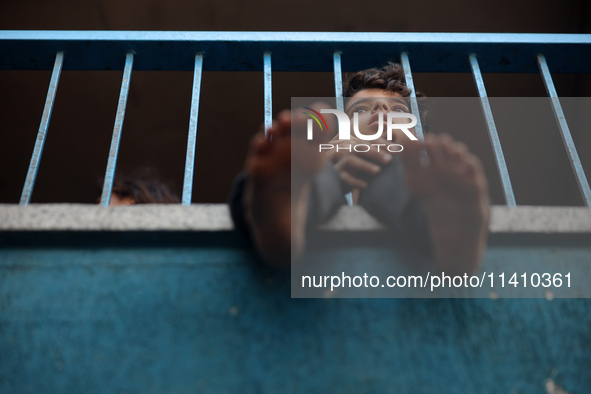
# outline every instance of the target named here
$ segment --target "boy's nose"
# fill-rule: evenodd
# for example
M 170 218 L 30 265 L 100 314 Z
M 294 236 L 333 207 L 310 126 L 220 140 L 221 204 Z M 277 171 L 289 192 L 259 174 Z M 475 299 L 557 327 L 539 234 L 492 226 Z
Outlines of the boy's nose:
M 381 112 L 389 112 L 390 110 L 390 108 L 386 101 L 382 100 L 379 100 L 375 102 L 372 109 L 372 113 Z

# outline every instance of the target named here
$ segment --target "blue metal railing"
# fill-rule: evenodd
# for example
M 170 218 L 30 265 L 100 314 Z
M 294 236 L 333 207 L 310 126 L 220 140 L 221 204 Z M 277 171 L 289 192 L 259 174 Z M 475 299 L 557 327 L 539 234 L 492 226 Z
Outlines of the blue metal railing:
M 499 171 L 506 202 L 508 206 L 515 206 L 516 204 L 514 195 L 509 175 L 497 130 L 485 86 L 476 54 L 473 53 L 469 55 L 469 59 L 473 75 L 480 99 L 489 135 L 495 156 L 497 167 Z
M 31 196 L 36 178 L 42 153 L 52 112 L 60 76 L 63 65 L 64 52 L 60 51 L 56 56 L 45 105 L 44 108 L 37 138 L 27 174 L 20 201 L 20 205 L 27 205 L 30 201 Z
M 43 70 L 54 68 L 38 135 L 20 203 L 26 206 L 30 200 L 47 132 L 61 70 L 124 70 L 119 102 L 100 205 L 109 205 L 132 70 L 194 70 L 194 77 L 182 203 L 189 206 L 191 200 L 201 78 L 203 71 L 264 71 L 264 118 L 266 128 L 270 127 L 272 119 L 272 71 L 334 71 L 336 105 L 342 105 L 342 72 L 367 68 L 367 59 L 389 59 L 400 56 L 408 85 L 413 91 L 410 107 L 419 120 L 411 68 L 416 72 L 472 72 L 481 102 L 507 205 L 516 206 L 513 189 L 481 72 L 541 72 L 578 185 L 586 205 L 591 208 L 591 191 L 555 89 L 547 60 L 551 61 L 553 73 L 591 73 L 591 35 L 577 34 L 397 33 L 249 32 L 152 32 L 130 31 L 0 31 L 0 69 Z M 422 135 L 420 123 L 416 129 Z
M 132 71 L 134 58 L 133 52 L 127 52 L 125 60 L 125 65 L 118 105 L 110 149 L 104 184 L 101 199 L 101 206 L 109 206 L 111 196 L 113 183 L 115 175 L 116 164 L 120 145 L 121 135 L 127 102 Z
M 195 65 L 193 81 L 192 96 L 189 131 L 187 147 L 187 151 L 183 186 L 182 205 L 190 205 L 191 202 L 194 168 L 197 129 L 198 119 L 199 103 L 203 65 L 203 53 L 202 52 L 195 54 Z

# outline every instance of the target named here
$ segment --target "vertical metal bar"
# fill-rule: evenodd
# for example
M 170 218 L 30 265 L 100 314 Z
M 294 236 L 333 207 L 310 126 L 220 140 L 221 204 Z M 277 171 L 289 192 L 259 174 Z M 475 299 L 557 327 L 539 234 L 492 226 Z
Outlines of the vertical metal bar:
M 265 105 L 264 113 L 265 135 L 267 134 L 267 130 L 271 128 L 272 124 L 272 77 L 271 56 L 271 52 L 265 52 L 263 57 L 264 61 L 264 107 Z
M 101 206 L 109 206 L 114 178 L 122 129 L 125 113 L 128 96 L 134 57 L 134 54 L 130 52 L 126 56 L 125 64 L 116 116 L 112 138 L 106 172 L 103 187 L 101 199 Z
M 513 207 L 516 206 L 515 198 L 501 145 L 498 135 L 484 83 L 477 59 L 475 54 L 470 54 L 469 59 L 472 69 L 475 82 L 477 87 L 489 134 L 501 180 L 506 202 L 509 207 Z
M 335 90 L 336 106 L 339 111 L 344 111 L 343 96 L 342 68 L 341 61 L 341 51 L 334 51 L 333 55 L 334 75 Z M 345 196 L 346 201 L 349 206 L 353 206 L 354 204 L 352 192 L 348 192 Z
M 333 56 L 334 70 L 335 92 L 337 108 L 340 111 L 344 111 L 343 98 L 343 86 L 342 77 L 341 54 L 342 52 L 338 51 L 334 51 Z
M 202 73 L 203 57 L 203 53 L 197 53 L 195 57 L 194 76 L 193 83 L 191 109 L 187 147 L 186 162 L 185 167 L 183 188 L 182 205 L 190 205 L 191 203 L 194 171 L 195 155 L 196 141 L 198 118 L 200 93 Z
M 417 123 L 415 127 L 415 131 L 417 136 L 419 140 L 423 140 L 424 138 L 418 103 L 411 70 L 409 58 L 407 53 L 404 51 L 401 55 L 401 60 L 405 76 L 406 83 L 407 87 L 411 90 L 410 101 L 411 111 L 413 115 L 417 118 Z
M 554 114 L 560 129 L 562 139 L 569 156 L 570 162 L 576 176 L 579 188 L 582 194 L 587 207 L 591 207 L 591 190 L 581 163 L 564 114 L 553 82 L 551 74 L 544 55 L 540 53 L 537 57 L 538 65 L 543 78 L 548 96 L 551 98 L 551 103 L 554 110 Z
M 20 200 L 20 205 L 28 205 L 30 201 L 36 178 L 41 158 L 54 103 L 63 63 L 64 52 L 57 52 L 45 104 L 37 137 L 23 189 Z

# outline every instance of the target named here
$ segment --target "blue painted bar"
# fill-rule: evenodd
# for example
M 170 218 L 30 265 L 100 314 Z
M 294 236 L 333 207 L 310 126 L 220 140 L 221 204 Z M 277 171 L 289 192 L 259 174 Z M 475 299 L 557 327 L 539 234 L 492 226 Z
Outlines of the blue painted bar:
M 203 51 L 209 53 L 205 71 L 263 71 L 259 54 L 270 50 L 274 55 L 274 71 L 333 71 L 333 60 L 325 55 L 337 49 L 348 55 L 342 71 L 354 71 L 381 64 L 395 53 L 407 52 L 413 54 L 413 72 L 471 72 L 464 58 L 470 53 L 478 53 L 483 72 L 539 72 L 534 58 L 539 52 L 562 61 L 555 66 L 554 72 L 591 73 L 591 34 L 425 33 L 406 33 L 284 32 L 157 32 L 135 31 L 0 31 L 0 69 L 50 69 L 56 52 L 65 51 L 77 54 L 69 60 L 65 69 L 122 70 L 118 53 L 132 51 L 138 55 L 134 70 L 194 70 L 194 53 Z
M 194 170 L 196 141 L 198 120 L 199 104 L 201 83 L 203 63 L 203 53 L 197 53 L 195 56 L 195 66 L 194 71 L 191 108 L 186 160 L 184 177 L 182 201 L 182 205 L 191 205 Z
M 54 104 L 60 76 L 63 65 L 64 53 L 59 51 L 55 57 L 54 65 L 40 125 L 37 137 L 23 189 L 20 200 L 20 205 L 28 205 L 30 201 L 36 178 L 46 138 L 48 128 Z
M 114 179 L 123 123 L 124 119 L 127 101 L 134 58 L 134 54 L 130 52 L 126 55 L 124 72 L 123 76 L 115 122 L 112 138 L 107 166 L 101 198 L 100 206 L 109 206 Z
M 334 51 L 333 55 L 334 73 L 335 92 L 336 104 L 338 110 L 344 111 L 343 96 L 343 81 L 342 74 L 341 55 L 341 51 Z M 345 195 L 345 200 L 349 206 L 354 206 L 353 194 L 350 192 Z
M 421 119 L 419 111 L 418 103 L 416 97 L 416 93 L 409 59 L 407 51 L 406 52 L 401 53 L 401 60 L 404 71 L 406 84 L 411 91 L 410 101 L 411 109 L 412 114 L 417 118 L 417 123 L 415 127 L 415 131 L 417 136 L 419 140 L 423 140 L 424 138 Z
M 341 55 L 341 51 L 335 51 L 333 54 L 334 71 L 335 91 L 335 95 L 336 99 L 337 109 L 344 112 L 343 97 L 343 81 L 342 74 Z
M 272 125 L 272 77 L 271 56 L 271 52 L 265 52 L 263 56 L 264 64 L 264 113 L 265 135 L 266 135 L 268 129 L 270 129 Z
M 578 185 L 583 197 L 586 206 L 591 207 L 591 190 L 579 157 L 560 103 L 545 56 L 540 53 L 537 57 L 539 68 L 542 75 L 547 93 L 551 99 L 551 103 L 554 110 L 555 117 L 559 126 L 563 142 L 569 156 L 570 162 L 576 177 Z
M 2 30 L 0 38 L 4 40 L 32 40 L 47 39 L 51 40 L 95 41 L 107 40 L 112 41 L 155 41 L 170 42 L 193 41 L 228 42 L 251 42 L 256 41 L 279 42 L 300 42 L 304 41 L 315 42 L 345 43 L 350 42 L 360 43 L 377 42 L 415 42 L 440 43 L 444 42 L 461 43 L 467 42 L 478 43 L 515 44 L 591 44 L 591 34 L 498 33 L 471 33 L 411 32 L 407 33 L 399 32 L 394 33 L 380 32 L 296 32 L 288 31 L 284 32 L 230 31 L 123 31 L 107 30 L 101 31 L 85 30 L 81 31 L 71 30 Z
M 514 194 L 504 156 L 491 109 L 484 83 L 477 58 L 475 54 L 470 54 L 469 59 L 475 81 L 478 91 L 487 126 L 488 131 L 500 176 L 506 202 L 509 207 L 515 206 L 516 204 Z

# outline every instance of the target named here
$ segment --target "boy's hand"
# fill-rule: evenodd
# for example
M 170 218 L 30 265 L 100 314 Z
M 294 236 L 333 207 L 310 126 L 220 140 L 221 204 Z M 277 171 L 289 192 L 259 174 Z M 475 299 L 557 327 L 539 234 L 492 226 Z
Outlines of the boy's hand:
M 353 136 L 349 139 L 345 140 L 338 139 L 338 135 L 327 143 L 335 146 L 333 148 L 322 152 L 328 160 L 332 162 L 339 173 L 342 181 L 352 189 L 358 188 L 361 189 L 367 187 L 369 181 L 381 171 L 382 167 L 389 163 L 392 159 L 392 153 L 387 151 L 386 147 L 393 142 L 381 138 L 371 141 L 365 141 Z M 353 147 L 358 144 L 364 144 L 371 148 L 366 152 L 357 152 Z M 365 146 L 357 150 L 366 150 Z

